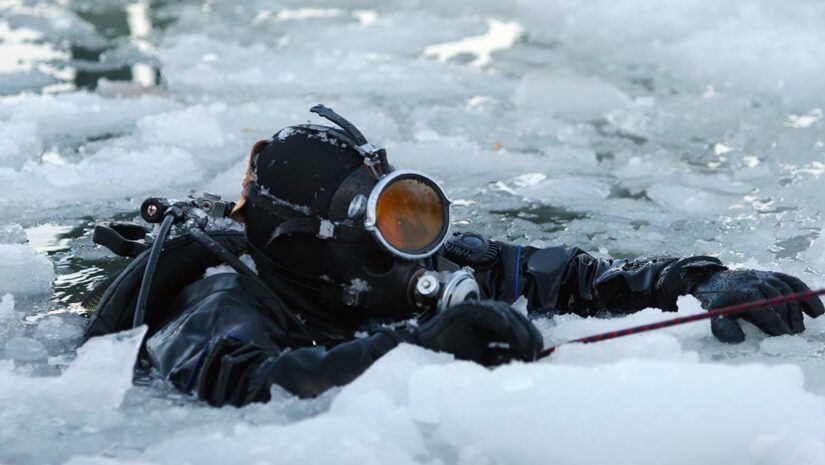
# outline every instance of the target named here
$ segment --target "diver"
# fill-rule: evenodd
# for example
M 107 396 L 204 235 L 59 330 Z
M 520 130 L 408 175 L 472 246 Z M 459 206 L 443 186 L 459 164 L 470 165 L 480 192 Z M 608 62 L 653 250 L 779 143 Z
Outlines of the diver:
M 115 252 L 135 257 L 126 268 L 98 287 L 84 302 L 93 311 L 86 337 L 119 331 L 144 322 L 150 329 L 137 366 L 214 405 L 240 405 L 270 399 L 273 384 L 299 397 L 311 397 L 354 380 L 376 360 L 401 343 L 409 343 L 489 366 L 535 359 L 543 347 L 542 336 L 529 318 L 511 305 L 523 295 L 529 316 L 571 312 L 583 316 L 630 313 L 651 307 L 674 312 L 677 297 L 691 293 L 708 309 L 808 290 L 801 280 L 783 273 L 729 269 L 713 256 L 625 261 L 595 258 L 576 247 L 535 248 L 495 241 L 470 232 L 450 234 L 450 202 L 435 180 L 420 172 L 393 168 L 384 149 L 373 146 L 353 124 L 321 104 L 310 110 L 331 121 L 335 126 L 305 124 L 288 127 L 252 147 L 240 201 L 222 206 L 220 216 L 230 216 L 244 227 L 209 227 L 201 209 L 218 205 L 215 198 L 199 199 L 193 208 L 175 202 L 144 204 L 143 217 L 157 223 L 164 213 L 177 209 L 177 221 L 188 225 L 187 233 L 159 244 L 155 258 L 137 238 L 147 231 L 121 228 L 134 236 L 109 245 Z M 803 313 L 815 318 L 825 313 L 821 300 L 816 299 L 753 312 L 742 317 L 772 337 L 804 331 Z M 735 318 L 712 319 L 712 333 L 723 342 L 741 342 L 746 336 Z M 157 230 L 146 238 L 161 241 Z

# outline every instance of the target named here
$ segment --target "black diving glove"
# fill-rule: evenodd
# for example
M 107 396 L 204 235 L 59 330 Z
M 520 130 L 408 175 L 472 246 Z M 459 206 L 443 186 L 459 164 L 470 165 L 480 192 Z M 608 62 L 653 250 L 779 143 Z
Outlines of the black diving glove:
M 798 292 L 810 291 L 809 287 L 797 278 L 783 273 L 751 270 L 729 270 L 714 273 L 698 283 L 692 293 L 702 304 L 708 310 L 764 299 L 774 298 Z M 771 308 L 749 312 L 741 316 L 767 334 L 773 336 L 798 333 L 804 331 L 803 312 L 814 319 L 825 312 L 825 308 L 819 298 L 814 297 L 810 300 L 781 305 Z M 745 335 L 735 316 L 731 318 L 712 318 L 711 327 L 714 336 L 722 342 L 731 343 L 739 343 L 745 339 Z
M 470 301 L 458 304 L 437 315 L 430 320 L 416 328 L 409 328 L 397 332 L 405 341 L 432 350 L 453 354 L 457 359 L 473 361 L 486 366 L 493 366 L 507 363 L 513 360 L 531 361 L 537 358 L 543 347 L 543 339 L 537 328 L 526 317 L 503 302 L 491 301 Z

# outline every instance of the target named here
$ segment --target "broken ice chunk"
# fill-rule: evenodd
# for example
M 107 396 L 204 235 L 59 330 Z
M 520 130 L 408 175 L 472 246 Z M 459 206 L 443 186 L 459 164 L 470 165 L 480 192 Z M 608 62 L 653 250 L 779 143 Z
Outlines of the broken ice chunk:
M 48 358 L 48 353 L 45 347 L 37 340 L 25 337 L 15 337 L 7 341 L 4 346 L 6 357 L 10 358 L 17 362 L 27 363 L 40 362 L 44 361 Z

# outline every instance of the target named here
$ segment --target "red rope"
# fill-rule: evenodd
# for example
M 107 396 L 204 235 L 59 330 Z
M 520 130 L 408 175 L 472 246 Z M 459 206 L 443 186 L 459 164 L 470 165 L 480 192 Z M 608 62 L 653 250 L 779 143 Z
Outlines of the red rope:
M 575 339 L 549 348 L 541 352 L 538 359 L 544 358 L 550 355 L 561 345 L 573 343 L 592 343 L 641 333 L 692 322 L 720 317 L 728 317 L 742 314 L 751 311 L 799 301 L 808 300 L 815 297 L 825 295 L 825 288 L 821 289 L 795 293 L 784 296 L 745 303 L 721 308 L 698 314 L 675 318 L 655 323 L 647 324 Z

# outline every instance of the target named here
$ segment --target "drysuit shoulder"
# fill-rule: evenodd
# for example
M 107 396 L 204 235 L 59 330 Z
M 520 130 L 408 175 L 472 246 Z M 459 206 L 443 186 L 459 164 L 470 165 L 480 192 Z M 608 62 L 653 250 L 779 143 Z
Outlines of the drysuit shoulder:
M 166 307 L 163 303 L 171 302 L 177 294 L 187 285 L 201 278 L 207 268 L 218 265 L 222 262 L 203 246 L 188 235 L 184 235 L 168 241 L 161 254 L 148 301 L 145 320 L 150 328 L 150 332 L 172 316 L 164 311 Z M 135 258 L 123 269 L 114 276 L 104 291 L 96 290 L 85 300 L 89 305 L 94 304 L 94 309 L 84 335 L 87 338 L 123 330 L 131 327 L 138 293 L 148 258 L 148 250 Z M 210 237 L 218 242 L 233 254 L 239 255 L 248 249 L 246 237 L 241 231 L 217 231 L 208 233 Z

